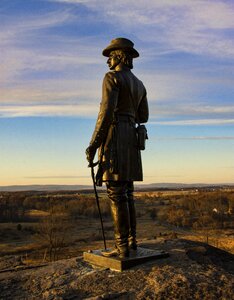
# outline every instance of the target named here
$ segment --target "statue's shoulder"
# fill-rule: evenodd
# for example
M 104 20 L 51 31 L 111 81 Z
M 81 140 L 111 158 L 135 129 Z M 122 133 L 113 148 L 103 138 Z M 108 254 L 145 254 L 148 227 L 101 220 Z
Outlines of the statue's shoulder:
M 116 85 L 119 81 L 119 75 L 117 73 L 119 72 L 114 71 L 110 71 L 106 73 L 104 77 L 104 83 L 105 81 L 110 82 L 114 82 Z
M 116 72 L 117 73 L 116 71 L 108 71 L 105 75 L 106 78 L 116 78 L 117 76 Z
M 143 83 L 136 75 L 132 73 L 133 76 L 136 81 L 138 81 L 138 84 L 142 86 L 142 88 L 146 89 L 145 88 L 145 87 Z
M 143 82 L 135 75 L 135 74 L 131 72 L 132 75 L 135 80 L 141 83 Z

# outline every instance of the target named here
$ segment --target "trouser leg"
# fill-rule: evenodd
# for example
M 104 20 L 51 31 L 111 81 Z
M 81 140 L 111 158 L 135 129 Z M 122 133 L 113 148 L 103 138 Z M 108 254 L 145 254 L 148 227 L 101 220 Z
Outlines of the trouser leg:
M 111 181 L 107 183 L 107 191 L 109 198 L 111 201 L 111 210 L 114 227 L 116 247 L 119 253 L 119 256 L 122 257 L 128 256 L 129 251 L 128 248 L 129 225 L 129 211 L 128 207 L 127 188 L 127 182 L 117 182 Z
M 129 247 L 135 250 L 137 249 L 136 232 L 136 214 L 135 203 L 133 194 L 134 190 L 134 187 L 133 182 L 128 182 L 127 189 L 128 204 L 129 212 L 129 219 L 130 223 L 129 232 L 129 237 L 128 239 L 129 243 Z

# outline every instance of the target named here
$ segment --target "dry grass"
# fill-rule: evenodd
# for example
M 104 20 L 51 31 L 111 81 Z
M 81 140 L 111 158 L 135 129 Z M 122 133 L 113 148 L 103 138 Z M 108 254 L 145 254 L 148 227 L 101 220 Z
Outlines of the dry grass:
M 135 192 L 137 198 L 136 205 L 138 215 L 137 222 L 138 220 L 137 231 L 139 241 L 150 239 L 156 239 L 161 236 L 170 238 L 175 233 L 179 237 L 197 241 L 207 242 L 207 233 L 208 235 L 208 244 L 221 248 L 230 252 L 234 253 L 233 231 L 229 230 L 211 231 L 194 231 L 182 229 L 166 224 L 159 223 L 158 219 L 154 220 L 150 217 L 149 209 L 156 208 L 162 211 L 169 202 L 170 196 L 175 196 L 196 193 L 196 191 L 165 191 L 161 192 Z M 37 223 L 21 223 L 22 229 L 18 231 L 17 227 L 18 223 L 0 223 L 0 238 L 2 242 L 0 245 L 0 255 L 4 255 L 13 254 L 13 255 L 22 254 L 27 255 L 27 260 L 42 260 L 45 252 L 45 246 L 40 243 L 36 238 L 36 234 L 39 224 Z M 96 247 L 103 247 L 102 234 L 100 228 L 100 223 L 99 219 L 86 217 L 80 217 L 75 220 L 71 219 L 71 228 L 69 236 L 69 241 L 60 258 L 66 258 L 79 255 L 84 251 Z M 104 222 L 105 232 L 108 247 L 113 246 L 113 231 L 111 219 L 105 218 Z M 48 212 L 41 210 L 28 210 L 27 215 L 36 219 L 42 219 L 48 215 Z M 163 199 L 165 205 L 160 205 L 160 201 L 157 201 L 157 197 Z M 106 197 L 106 193 L 101 193 L 100 197 Z
M 33 210 L 28 210 L 26 215 L 33 218 L 40 218 L 48 216 L 49 214 L 48 212 L 40 210 L 32 209 Z
M 212 230 L 209 234 L 208 232 L 208 244 L 213 246 L 227 251 L 233 254 L 234 254 L 234 242 L 233 237 L 223 236 L 225 235 L 219 235 L 212 233 Z M 200 234 L 182 235 L 180 236 L 183 238 L 185 238 L 189 240 L 202 242 L 207 243 L 207 233 L 202 234 L 201 232 Z

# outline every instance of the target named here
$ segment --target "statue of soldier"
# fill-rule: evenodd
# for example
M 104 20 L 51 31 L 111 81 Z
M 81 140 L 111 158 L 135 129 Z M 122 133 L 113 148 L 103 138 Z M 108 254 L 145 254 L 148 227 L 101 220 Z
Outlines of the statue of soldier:
M 143 181 L 141 154 L 137 144 L 136 123 L 145 123 L 148 119 L 148 104 L 146 96 L 146 90 L 143 84 L 131 71 L 133 67 L 133 58 L 139 57 L 139 53 L 134 49 L 134 44 L 129 39 L 123 38 L 116 38 L 103 50 L 102 54 L 108 58 L 107 63 L 111 71 L 106 74 L 103 81 L 102 99 L 95 129 L 92 136 L 89 147 L 86 150 L 87 159 L 91 165 L 98 148 L 99 166 L 102 169 L 101 180 L 106 183 L 108 196 L 111 202 L 111 211 L 114 225 L 115 239 L 115 247 L 113 251 L 107 252 L 103 255 L 110 256 L 116 255 L 121 258 L 125 258 L 129 256 L 129 249 L 137 250 L 136 229 L 136 213 L 133 194 L 134 188 L 133 181 Z

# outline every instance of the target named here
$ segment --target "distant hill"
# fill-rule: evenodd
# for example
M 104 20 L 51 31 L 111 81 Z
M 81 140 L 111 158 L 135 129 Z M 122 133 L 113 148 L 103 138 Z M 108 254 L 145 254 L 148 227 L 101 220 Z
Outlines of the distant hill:
M 93 187 L 86 185 L 14 185 L 10 186 L 0 186 L 0 191 L 13 191 L 11 192 L 18 191 L 52 191 L 71 190 L 77 190 L 90 189 Z
M 62 191 L 66 190 L 68 191 L 85 190 L 89 190 L 93 188 L 91 185 L 13 185 L 9 186 L 0 186 L 0 192 L 4 192 L 7 191 L 11 192 L 20 191 Z M 135 189 L 138 190 L 146 190 L 173 189 L 179 189 L 202 188 L 207 188 L 228 187 L 234 187 L 234 183 L 232 184 L 229 183 L 225 184 L 206 184 L 198 183 L 194 184 L 174 183 L 153 183 L 151 184 L 135 184 Z M 105 188 L 105 185 L 103 185 L 103 188 Z
M 210 184 L 196 183 L 192 184 L 178 183 L 154 183 L 152 184 L 146 184 L 136 185 L 136 189 L 146 189 L 150 190 L 157 189 L 182 189 L 207 188 L 228 187 L 234 187 L 234 184 L 228 184 L 230 183 L 224 184 Z

